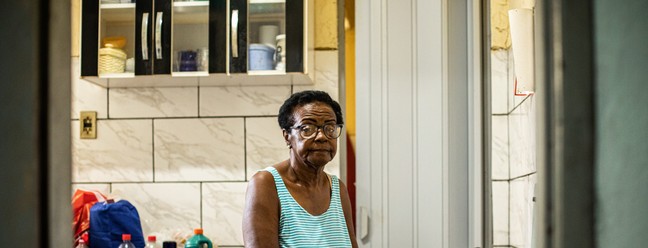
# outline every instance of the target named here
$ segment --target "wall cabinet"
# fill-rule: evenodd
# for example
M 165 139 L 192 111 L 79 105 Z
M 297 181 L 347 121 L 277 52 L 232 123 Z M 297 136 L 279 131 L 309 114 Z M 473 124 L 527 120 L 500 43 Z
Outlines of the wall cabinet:
M 117 0 L 82 0 L 81 51 L 81 76 L 85 79 L 105 87 L 129 87 L 245 85 L 312 84 L 313 58 L 313 0 L 215 0 L 193 1 L 151 0 L 137 0 L 131 3 L 109 3 Z

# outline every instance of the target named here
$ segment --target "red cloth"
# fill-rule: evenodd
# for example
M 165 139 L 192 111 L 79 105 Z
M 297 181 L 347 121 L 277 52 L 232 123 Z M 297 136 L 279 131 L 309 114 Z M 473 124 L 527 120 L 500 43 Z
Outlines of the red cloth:
M 90 209 L 96 202 L 100 202 L 105 201 L 107 197 L 98 191 L 89 191 L 85 190 L 77 189 L 73 195 L 72 200 L 73 215 L 72 226 L 74 234 L 75 245 L 78 239 L 89 229 L 90 225 Z

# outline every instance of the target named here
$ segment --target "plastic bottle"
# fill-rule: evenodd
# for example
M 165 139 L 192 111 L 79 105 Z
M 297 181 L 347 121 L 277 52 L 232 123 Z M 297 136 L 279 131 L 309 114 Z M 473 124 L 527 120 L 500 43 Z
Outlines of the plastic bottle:
M 164 241 L 163 244 L 163 248 L 176 248 L 177 246 L 176 242 L 174 241 Z
M 193 236 L 189 239 L 185 245 L 185 248 L 205 248 L 203 247 L 209 248 L 213 248 L 212 242 L 206 237 L 203 234 L 203 229 L 201 228 L 196 228 L 198 229 L 194 229 L 194 236 Z
M 156 241 L 156 236 L 148 236 L 147 241 L 145 248 L 158 248 Z
M 83 239 L 79 239 L 78 244 L 75 248 L 88 248 L 88 246 L 87 246 L 85 241 Z
M 74 247 L 76 248 L 89 248 L 88 243 L 89 238 L 88 233 L 89 232 L 84 232 L 86 233 L 83 233 L 77 242 L 77 246 Z
M 119 246 L 119 248 L 135 248 L 135 246 L 131 241 L 131 235 L 129 234 L 122 234 L 122 241 L 123 241 Z

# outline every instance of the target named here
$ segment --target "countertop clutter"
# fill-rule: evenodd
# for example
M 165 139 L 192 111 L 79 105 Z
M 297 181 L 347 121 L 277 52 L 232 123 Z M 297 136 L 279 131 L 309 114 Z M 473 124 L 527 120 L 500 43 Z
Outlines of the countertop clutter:
M 81 248 L 112 248 L 116 247 L 123 248 L 131 248 L 140 247 L 151 248 L 160 247 L 157 243 L 157 237 L 154 235 L 149 235 L 145 242 L 140 219 L 137 209 L 129 201 L 122 199 L 116 201 L 108 198 L 102 193 L 98 191 L 77 189 L 74 194 L 72 200 L 72 205 L 74 213 L 72 221 L 75 241 L 72 247 Z M 202 228 L 197 228 L 193 230 L 193 234 L 184 234 L 181 232 L 173 235 L 173 240 L 164 240 L 162 244 L 164 248 L 205 248 L 212 248 L 217 246 L 213 244 L 211 240 L 204 235 Z

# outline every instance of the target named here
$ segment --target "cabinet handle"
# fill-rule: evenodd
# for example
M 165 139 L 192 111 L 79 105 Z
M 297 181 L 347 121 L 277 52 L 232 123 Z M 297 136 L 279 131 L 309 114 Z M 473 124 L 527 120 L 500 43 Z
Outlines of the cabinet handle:
M 156 47 L 155 46 L 156 55 L 156 59 L 163 59 L 162 52 L 161 36 L 162 30 L 163 18 L 162 20 L 163 14 L 163 12 L 157 12 L 156 19 L 155 41 Z
M 237 58 L 238 58 L 238 34 L 237 36 L 238 30 L 238 10 L 234 9 L 236 10 L 232 10 L 231 23 L 231 37 L 232 53 L 232 57 Z
M 149 14 L 150 13 L 146 12 L 142 15 L 141 39 L 142 57 L 143 60 L 148 60 L 148 39 L 147 35 L 148 31 L 148 18 Z
M 360 224 L 359 237 L 360 239 L 364 239 L 368 236 L 369 230 L 369 219 L 368 210 L 364 207 L 360 207 Z

